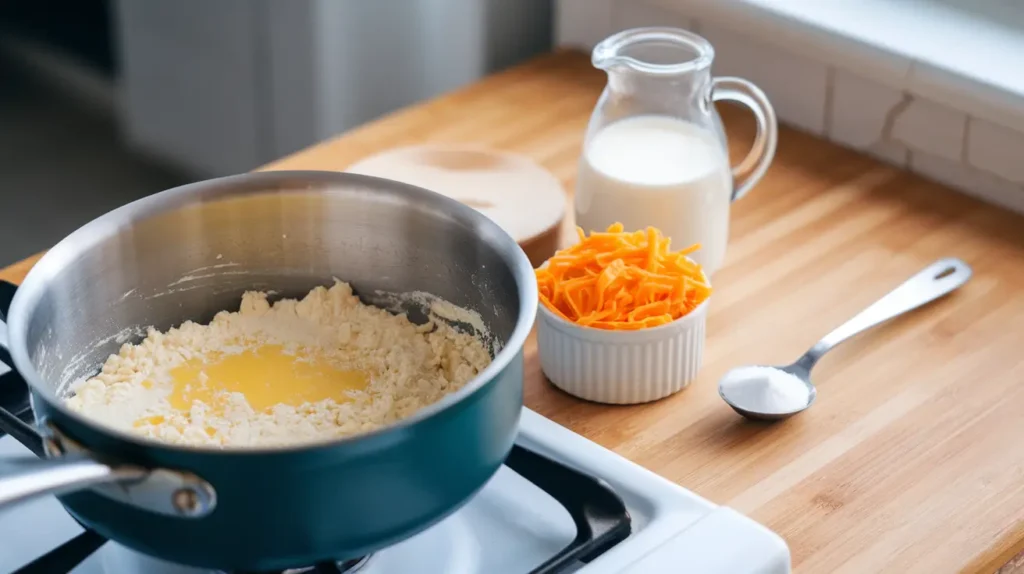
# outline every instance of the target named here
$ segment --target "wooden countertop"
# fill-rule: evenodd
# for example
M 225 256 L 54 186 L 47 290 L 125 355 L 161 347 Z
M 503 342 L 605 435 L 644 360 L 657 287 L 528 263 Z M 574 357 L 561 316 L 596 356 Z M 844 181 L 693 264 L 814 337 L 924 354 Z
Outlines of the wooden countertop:
M 732 506 L 782 534 L 790 546 L 797 572 L 992 572 L 1024 548 L 1024 226 L 1024 219 L 796 131 L 782 129 L 776 161 L 759 187 L 735 205 L 726 267 L 716 274 L 704 369 L 688 390 L 661 402 L 628 408 L 583 403 L 554 389 L 541 375 L 533 340 L 527 345 L 527 406 L 715 502 Z M 264 169 L 342 169 L 357 159 L 389 147 L 420 142 L 476 143 L 529 155 L 553 172 L 571 194 L 584 128 L 605 79 L 581 54 L 562 53 L 532 62 L 427 103 L 400 112 L 272 164 Z M 821 336 L 933 260 L 946 256 L 958 256 L 973 265 L 976 275 L 959 293 L 839 347 L 814 369 L 820 395 L 814 408 L 775 427 L 743 422 L 717 396 L 715 382 L 729 367 L 749 363 L 778 363 L 793 360 Z M 740 112 L 723 109 L 735 155 L 745 152 L 754 123 Z M 32 260 L 4 269 L 0 277 L 20 281 Z

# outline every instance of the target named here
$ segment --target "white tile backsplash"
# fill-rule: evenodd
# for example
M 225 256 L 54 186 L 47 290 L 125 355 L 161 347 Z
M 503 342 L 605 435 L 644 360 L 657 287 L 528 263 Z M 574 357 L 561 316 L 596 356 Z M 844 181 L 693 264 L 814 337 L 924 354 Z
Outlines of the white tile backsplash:
M 913 150 L 919 150 L 944 158 L 960 161 L 964 152 L 963 147 L 967 118 L 965 113 L 915 96 L 895 117 L 891 138 L 903 143 Z
M 905 99 L 905 95 L 902 91 L 860 77 L 842 70 L 837 70 L 833 76 L 831 116 L 829 135 L 830 139 L 848 146 L 860 149 L 872 146 L 887 138 L 888 134 L 883 133 L 887 126 L 887 121 Z
M 1024 188 L 980 170 L 974 169 L 957 161 L 914 150 L 911 154 L 909 166 L 912 171 L 978 198 L 1024 214 Z
M 967 160 L 971 166 L 996 175 L 1006 180 L 1020 184 L 1024 183 L 1024 134 L 983 120 L 972 119 L 969 127 L 967 151 Z
M 986 119 L 1016 130 L 1024 131 L 1024 98 L 1010 94 L 988 84 L 969 81 L 964 76 L 941 67 L 915 62 L 903 84 L 904 89 L 911 93 L 927 96 L 931 100 L 952 108 L 966 112 L 970 117 Z
M 908 163 L 910 151 L 906 146 L 898 142 L 890 141 L 879 141 L 865 148 L 858 148 L 872 156 L 899 167 L 906 167 Z
M 767 94 L 781 120 L 805 131 L 820 135 L 824 134 L 828 78 L 828 67 L 821 63 L 770 45 L 749 40 L 740 33 L 699 21 L 699 32 L 713 44 L 716 54 L 712 69 L 715 76 L 739 76 L 755 83 Z

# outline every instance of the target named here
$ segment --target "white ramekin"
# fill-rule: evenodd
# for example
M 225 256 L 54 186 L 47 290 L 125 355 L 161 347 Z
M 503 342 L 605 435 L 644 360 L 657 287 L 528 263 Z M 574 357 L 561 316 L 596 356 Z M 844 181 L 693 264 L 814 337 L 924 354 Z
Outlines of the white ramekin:
M 554 385 L 568 393 L 589 401 L 613 404 L 632 404 L 652 401 L 666 397 L 683 389 L 694 379 L 702 364 L 708 300 L 687 315 L 666 325 L 634 331 L 613 331 L 579 326 L 562 319 L 540 304 L 538 315 L 538 347 L 542 371 Z

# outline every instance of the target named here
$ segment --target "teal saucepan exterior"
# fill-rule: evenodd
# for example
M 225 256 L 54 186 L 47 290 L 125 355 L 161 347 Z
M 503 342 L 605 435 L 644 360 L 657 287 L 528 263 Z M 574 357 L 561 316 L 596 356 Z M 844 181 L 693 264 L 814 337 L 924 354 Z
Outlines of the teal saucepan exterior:
M 18 481 L 0 471 L 0 506 L 33 496 L 56 494 L 77 520 L 105 537 L 158 558 L 199 567 L 236 571 L 267 571 L 359 557 L 416 534 L 454 512 L 491 478 L 512 448 L 522 407 L 524 346 L 536 316 L 536 282 L 529 260 L 511 237 L 479 212 L 439 194 L 385 179 L 335 172 L 261 172 L 205 181 L 161 192 L 108 213 L 71 234 L 41 260 L 18 289 L 5 315 L 9 358 L 31 392 L 36 432 L 52 438 L 46 460 L 28 459 L 17 468 L 40 479 Z M 476 320 L 453 317 L 455 326 L 478 335 L 493 349 L 493 362 L 465 386 L 395 425 L 333 442 L 270 448 L 220 449 L 164 444 L 89 420 L 64 406 L 68 382 L 91 374 L 125 341 L 121 334 L 144 325 L 164 330 L 187 320 L 208 321 L 217 311 L 236 308 L 243 292 L 255 289 L 273 291 L 276 297 L 297 297 L 336 278 L 347 281 L 364 301 L 425 322 L 430 308 L 394 294 L 425 292 L 477 314 Z M 184 492 L 153 477 L 188 475 L 204 488 Z M 0 412 L 0 429 L 24 438 L 26 433 Z

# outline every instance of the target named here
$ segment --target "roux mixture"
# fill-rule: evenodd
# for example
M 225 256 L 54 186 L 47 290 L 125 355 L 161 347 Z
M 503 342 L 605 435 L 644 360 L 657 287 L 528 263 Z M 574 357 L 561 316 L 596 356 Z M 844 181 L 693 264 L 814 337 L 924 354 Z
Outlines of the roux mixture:
M 151 328 L 145 339 L 136 345 L 127 344 L 107 359 L 98 375 L 72 385 L 67 405 L 100 423 L 171 443 L 239 447 L 289 444 L 327 440 L 369 431 L 405 418 L 463 386 L 490 363 L 490 354 L 479 338 L 455 330 L 444 321 L 435 321 L 415 326 L 406 317 L 362 304 L 346 283 L 339 281 L 329 288 L 317 287 L 301 300 L 285 299 L 269 304 L 266 293 L 247 291 L 237 312 L 221 312 L 206 326 L 189 321 L 163 334 Z

